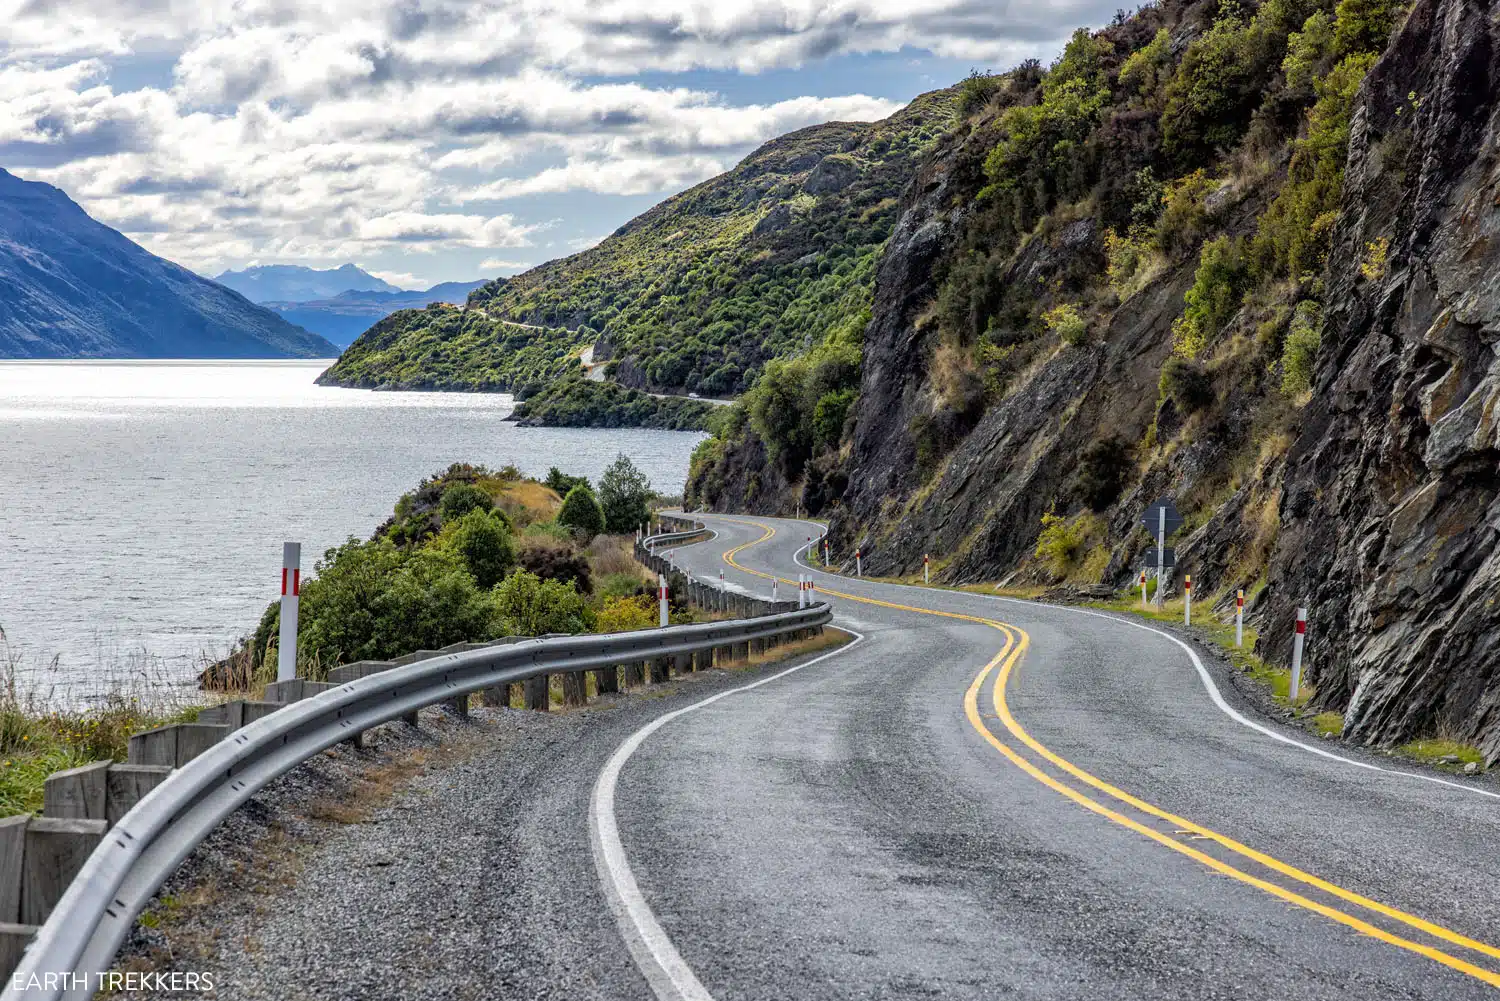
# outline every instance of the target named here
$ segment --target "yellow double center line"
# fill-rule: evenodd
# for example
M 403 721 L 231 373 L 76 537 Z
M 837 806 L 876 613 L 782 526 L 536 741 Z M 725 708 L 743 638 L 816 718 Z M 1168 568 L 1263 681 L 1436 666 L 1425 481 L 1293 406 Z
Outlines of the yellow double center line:
M 1006 636 L 1002 649 L 974 678 L 963 698 L 967 720 L 984 739 L 1024 773 L 1090 811 L 1230 877 L 1379 940 L 1422 956 L 1500 988 L 1500 974 L 1428 945 L 1392 933 L 1361 918 L 1232 865 L 1126 815 L 1047 773 L 996 736 L 984 722 L 978 707 L 983 688 L 993 675 L 992 699 L 995 716 L 1019 742 L 1065 774 L 1129 807 L 1173 825 L 1175 834 L 1212 841 L 1228 851 L 1304 885 L 1458 947 L 1500 960 L 1500 949 L 1341 887 L 1129 794 L 1064 759 L 1032 737 L 1013 716 L 1006 701 L 1006 690 L 1016 667 L 1031 643 L 1028 634 L 1022 629 L 989 618 L 900 604 L 823 588 L 827 594 L 862 603 L 911 612 L 962 620 L 992 627 Z M 751 521 L 738 522 L 761 529 L 764 535 L 727 551 L 723 558 L 731 567 L 754 576 L 794 583 L 788 579 L 745 567 L 733 559 L 739 552 L 764 542 L 776 534 L 774 527 Z

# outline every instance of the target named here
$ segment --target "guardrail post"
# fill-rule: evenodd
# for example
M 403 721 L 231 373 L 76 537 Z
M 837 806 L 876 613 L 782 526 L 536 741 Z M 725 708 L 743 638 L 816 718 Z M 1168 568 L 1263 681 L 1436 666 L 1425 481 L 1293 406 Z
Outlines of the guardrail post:
M 470 695 L 466 693 L 462 695 L 457 695 L 448 700 L 446 704 L 457 715 L 464 718 L 468 718 L 470 714 L 469 711 Z M 364 737 L 364 733 L 360 733 L 356 739 L 360 739 Z M 364 746 L 363 742 L 358 746 Z
M 632 661 L 626 663 L 624 673 L 624 685 L 627 690 L 633 688 L 639 687 L 645 684 L 645 669 L 643 661 Z
M 103 820 L 32 818 L 26 827 L 21 899 L 21 923 L 42 926 L 85 861 L 106 833 L 107 823 Z
M 655 684 L 665 683 L 670 680 L 670 659 L 666 657 L 658 657 L 648 662 L 650 683 Z
M 45 779 L 43 812 L 47 817 L 58 818 L 107 820 L 108 771 L 112 762 L 105 760 L 51 774 Z
M 125 763 L 112 763 L 107 772 L 107 798 L 105 819 L 110 826 L 114 825 L 148 793 L 167 778 L 172 769 L 166 766 L 137 765 Z
M 619 680 L 619 665 L 610 665 L 599 669 L 596 673 L 596 690 L 600 695 L 617 693 L 620 689 Z
M 280 624 L 277 681 L 286 681 L 296 677 L 298 623 L 298 610 L 300 590 L 300 542 L 284 542 L 280 608 Z
M 550 710 L 550 675 L 540 675 L 523 681 L 523 696 L 525 709 L 545 712 Z
M 25 838 L 30 816 L 23 814 L 0 819 L 0 923 L 11 924 L 20 922 Z
M 562 693 L 564 706 L 575 707 L 585 705 L 587 701 L 586 690 L 585 672 L 581 671 L 574 671 L 561 674 Z

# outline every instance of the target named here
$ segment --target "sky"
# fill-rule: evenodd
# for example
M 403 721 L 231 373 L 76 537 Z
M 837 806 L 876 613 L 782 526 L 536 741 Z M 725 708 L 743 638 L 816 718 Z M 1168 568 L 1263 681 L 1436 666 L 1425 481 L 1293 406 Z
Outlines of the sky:
M 1050 62 L 1074 27 L 1106 23 L 1117 5 L 1096 0 L 713 0 L 300 0 L 0 0 L 0 168 L 61 187 L 92 215 L 153 251 L 206 275 L 256 264 L 299 264 L 323 269 L 350 262 L 408 289 L 506 275 L 589 246 L 657 201 L 729 168 L 761 142 L 797 128 L 832 120 L 879 120 L 924 91 L 950 85 L 974 68 L 999 72 L 1030 56 Z

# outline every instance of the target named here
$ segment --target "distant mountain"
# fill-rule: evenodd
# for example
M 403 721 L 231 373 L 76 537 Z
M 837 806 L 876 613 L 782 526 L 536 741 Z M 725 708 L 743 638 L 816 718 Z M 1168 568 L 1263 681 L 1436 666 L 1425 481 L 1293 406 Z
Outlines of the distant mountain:
M 318 270 L 296 265 L 271 265 L 250 267 L 240 271 L 227 270 L 214 279 L 257 303 L 318 301 L 333 298 L 347 291 L 401 293 L 402 289 L 373 276 L 351 263 L 334 269 Z
M 0 357 L 202 358 L 332 357 L 338 351 L 325 339 L 296 326 L 229 289 L 152 254 L 114 230 L 92 219 L 62 191 L 44 183 L 24 181 L 0 168 Z
M 290 322 L 304 327 L 327 338 L 340 348 L 345 347 L 373 325 L 397 310 L 423 307 L 431 303 L 442 302 L 460 305 L 466 301 L 468 293 L 485 285 L 484 280 L 469 283 L 453 282 L 442 283 L 424 291 L 347 291 L 327 299 L 303 302 L 295 301 L 274 301 L 262 303 Z

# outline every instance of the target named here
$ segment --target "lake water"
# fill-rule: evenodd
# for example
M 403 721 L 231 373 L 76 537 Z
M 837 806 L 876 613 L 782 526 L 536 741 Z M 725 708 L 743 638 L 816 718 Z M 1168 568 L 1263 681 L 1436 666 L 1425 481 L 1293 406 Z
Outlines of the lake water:
M 304 565 L 351 534 L 366 538 L 389 514 L 398 495 L 455 461 L 517 466 L 527 474 L 543 476 L 551 465 L 595 479 L 619 452 L 630 456 L 663 494 L 680 493 L 698 434 L 637 430 L 528 429 L 504 421 L 514 402 L 501 394 L 389 393 L 317 387 L 312 381 L 330 362 L 0 362 L 0 626 L 6 637 L 0 655 L 19 662 L 23 680 L 86 697 L 123 674 L 176 681 L 194 675 L 203 656 L 221 657 L 278 594 L 281 542 L 302 541 Z

